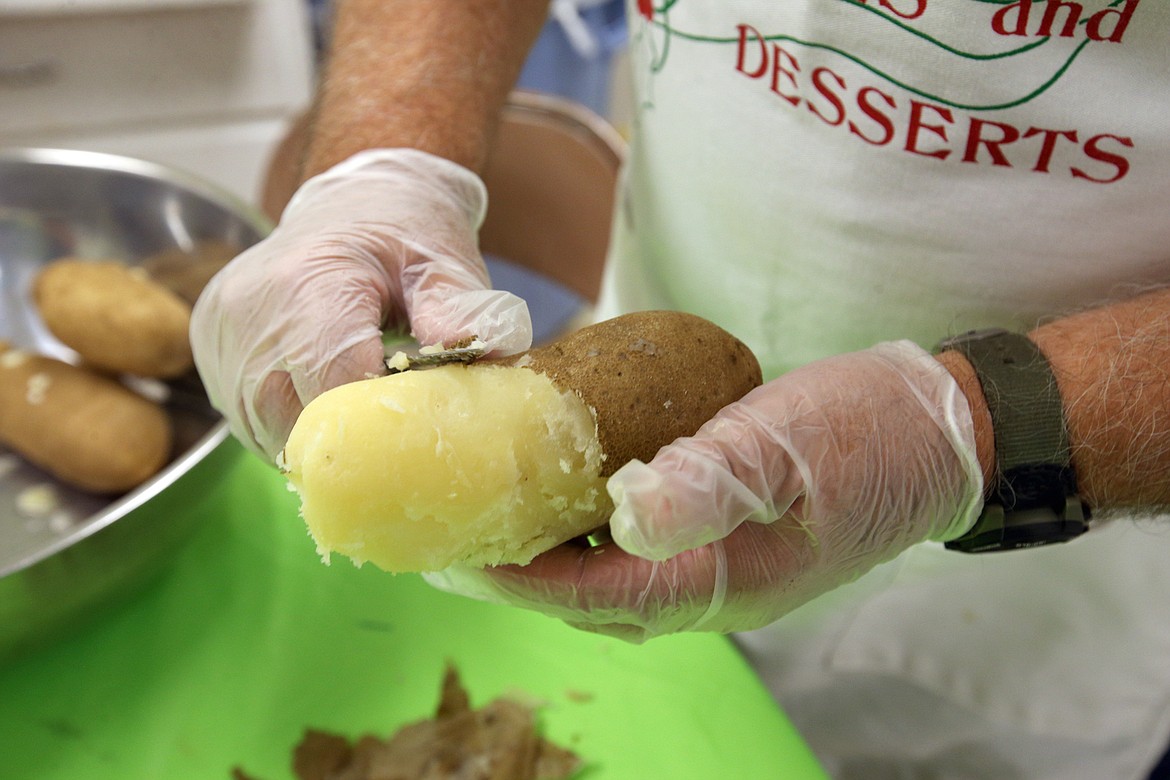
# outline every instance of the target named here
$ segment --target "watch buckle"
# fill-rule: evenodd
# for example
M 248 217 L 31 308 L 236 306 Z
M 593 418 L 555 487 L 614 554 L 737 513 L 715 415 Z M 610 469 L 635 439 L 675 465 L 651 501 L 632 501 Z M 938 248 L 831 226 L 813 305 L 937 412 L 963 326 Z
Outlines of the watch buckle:
M 944 543 L 947 549 L 970 553 L 976 553 L 1020 549 L 1070 541 L 1088 530 L 1091 513 L 1087 505 L 1076 495 L 1067 497 L 1059 514 L 1047 506 L 1006 512 L 999 503 L 987 503 L 973 531 L 959 538 Z

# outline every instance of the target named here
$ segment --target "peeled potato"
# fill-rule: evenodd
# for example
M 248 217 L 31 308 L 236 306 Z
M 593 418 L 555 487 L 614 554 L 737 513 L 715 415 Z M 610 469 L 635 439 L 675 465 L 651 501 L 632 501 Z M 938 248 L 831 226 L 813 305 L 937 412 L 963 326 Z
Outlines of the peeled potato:
M 191 307 L 175 294 L 149 278 L 146 273 L 116 261 L 88 261 L 62 258 L 47 265 L 36 278 L 33 289 L 34 302 L 47 328 L 65 344 L 76 351 L 90 366 L 107 371 L 156 378 L 172 378 L 182 375 L 194 366 L 189 339 Z
M 549 346 L 506 360 L 411 371 L 341 386 L 316 398 L 302 411 L 284 450 L 282 467 L 301 500 L 301 513 L 323 557 L 333 552 L 395 572 L 440 570 L 454 563 L 482 566 L 526 562 L 549 548 L 604 525 L 612 509 L 604 480 L 630 459 L 649 460 L 664 444 L 693 433 L 721 407 L 742 397 L 761 382 L 760 368 L 747 346 L 705 319 L 674 312 L 646 312 L 628 315 L 585 328 Z
M 96 493 L 120 493 L 136 487 L 159 471 L 168 462 L 173 441 L 169 419 L 161 408 L 113 380 L 61 361 L 17 350 L 0 341 L 0 442 L 68 484 Z

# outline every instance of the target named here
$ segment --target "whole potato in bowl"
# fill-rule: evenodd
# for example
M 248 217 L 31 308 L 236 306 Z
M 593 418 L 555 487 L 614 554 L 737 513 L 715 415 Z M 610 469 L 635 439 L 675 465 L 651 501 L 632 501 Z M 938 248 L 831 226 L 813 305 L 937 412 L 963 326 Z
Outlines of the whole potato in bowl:
M 88 260 L 64 258 L 50 263 L 38 274 L 33 286 L 33 300 L 46 326 L 53 335 L 80 355 L 86 363 L 101 370 L 153 378 L 173 378 L 188 372 L 194 365 L 188 336 L 192 306 L 143 272 L 114 260 Z
M 170 459 L 173 439 L 170 420 L 163 409 L 112 379 L 59 360 L 15 349 L 0 340 L 0 441 L 64 482 L 94 493 L 115 494 L 130 490 L 156 474 Z

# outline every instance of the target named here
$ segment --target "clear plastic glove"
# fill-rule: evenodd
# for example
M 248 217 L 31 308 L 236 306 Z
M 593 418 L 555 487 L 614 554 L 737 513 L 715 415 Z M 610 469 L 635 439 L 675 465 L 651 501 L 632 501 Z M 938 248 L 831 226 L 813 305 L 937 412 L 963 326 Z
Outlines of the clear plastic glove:
M 412 149 L 382 149 L 360 153 L 300 186 L 273 233 L 236 258 L 211 281 L 193 308 L 191 338 L 196 364 L 213 406 L 225 415 L 233 433 L 251 449 L 271 460 L 277 456 L 304 404 L 326 390 L 348 382 L 384 373 L 382 329 L 408 329 L 421 344 L 449 343 L 476 335 L 496 354 L 510 354 L 528 349 L 533 332 L 526 303 L 512 294 L 489 289 L 488 274 L 477 246 L 477 232 L 486 210 L 486 191 L 478 176 L 452 162 Z
M 649 464 L 633 461 L 617 471 L 607 485 L 616 506 L 610 525 L 614 543 L 591 548 L 562 545 L 525 566 L 477 570 L 455 568 L 427 576 L 432 584 L 457 593 L 536 609 L 582 628 L 637 641 L 682 630 L 735 631 L 760 627 L 922 541 L 955 539 L 972 525 L 981 505 L 982 480 L 967 401 L 947 371 L 930 355 L 910 342 L 896 342 L 810 364 L 768 383 L 721 411 L 696 434 L 662 449 Z

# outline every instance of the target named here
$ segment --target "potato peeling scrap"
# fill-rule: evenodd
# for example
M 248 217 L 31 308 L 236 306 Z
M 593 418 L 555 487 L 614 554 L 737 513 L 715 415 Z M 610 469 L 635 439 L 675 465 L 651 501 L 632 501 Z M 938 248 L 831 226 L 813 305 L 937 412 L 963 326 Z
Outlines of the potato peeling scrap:
M 455 668 L 448 666 L 442 684 L 440 700 L 434 717 L 408 724 L 386 739 L 366 734 L 355 742 L 335 734 L 309 728 L 293 753 L 293 770 L 297 780 L 568 780 L 583 766 L 579 756 L 542 738 L 532 706 L 502 696 L 475 710 Z M 232 774 L 233 780 L 258 780 L 237 767 Z

